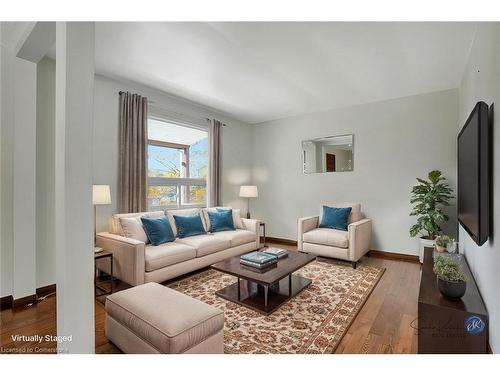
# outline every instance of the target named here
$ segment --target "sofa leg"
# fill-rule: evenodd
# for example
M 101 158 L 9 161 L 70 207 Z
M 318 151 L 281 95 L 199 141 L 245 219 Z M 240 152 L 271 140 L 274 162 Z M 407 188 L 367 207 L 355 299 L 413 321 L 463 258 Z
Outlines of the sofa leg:
M 352 263 L 351 261 L 352 268 L 355 269 L 357 268 L 357 263 L 358 262 L 354 261 Z

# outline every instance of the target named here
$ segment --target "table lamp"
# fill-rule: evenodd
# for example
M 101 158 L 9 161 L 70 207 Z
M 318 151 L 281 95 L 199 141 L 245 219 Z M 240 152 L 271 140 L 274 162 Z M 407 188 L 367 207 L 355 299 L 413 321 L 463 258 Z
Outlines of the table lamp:
M 240 189 L 240 197 L 247 198 L 247 216 L 248 220 L 250 218 L 249 203 L 250 198 L 254 198 L 258 197 L 258 191 L 257 186 L 241 186 Z

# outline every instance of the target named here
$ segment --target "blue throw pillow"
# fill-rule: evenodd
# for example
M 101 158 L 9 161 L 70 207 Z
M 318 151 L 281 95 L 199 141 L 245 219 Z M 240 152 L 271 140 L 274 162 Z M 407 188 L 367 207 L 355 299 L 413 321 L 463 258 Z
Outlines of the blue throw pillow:
M 175 239 L 173 232 L 167 218 L 164 216 L 160 217 L 156 217 L 152 218 L 148 217 L 141 217 L 142 223 L 147 236 L 152 245 L 157 246 L 163 243 L 169 242 L 173 242 Z
M 197 214 L 189 216 L 181 216 L 173 215 L 177 228 L 179 238 L 183 238 L 197 235 L 206 234 L 199 212 Z
M 224 231 L 235 230 L 232 214 L 232 209 L 218 209 L 215 211 L 207 211 L 211 226 L 211 232 L 217 232 Z
M 323 206 L 323 213 L 321 222 L 319 226 L 321 228 L 328 228 L 340 230 L 347 231 L 348 227 L 348 219 L 352 209 L 351 207 L 343 208 L 339 208 L 333 207 Z

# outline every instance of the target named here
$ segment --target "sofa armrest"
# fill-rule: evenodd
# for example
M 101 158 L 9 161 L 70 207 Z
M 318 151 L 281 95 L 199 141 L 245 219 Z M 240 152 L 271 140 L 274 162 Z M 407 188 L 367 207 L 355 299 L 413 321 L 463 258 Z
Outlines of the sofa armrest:
M 349 244 L 349 260 L 353 261 L 357 261 L 365 254 L 370 250 L 371 241 L 372 225 L 372 219 L 362 219 L 362 220 L 349 224 L 348 228 Z
M 257 246 L 259 249 L 260 245 L 260 221 L 258 220 L 253 219 L 241 218 L 243 224 L 246 230 L 252 231 L 256 236 Z
M 306 217 L 300 218 L 298 220 L 298 225 L 297 234 L 298 232 L 297 241 L 298 251 L 302 251 L 303 249 L 303 234 L 318 227 L 319 223 L 319 216 L 308 216 L 310 217 Z
M 96 245 L 113 254 L 113 273 L 115 277 L 133 286 L 139 285 L 144 283 L 145 269 L 145 243 L 137 240 L 105 232 L 101 232 L 96 235 Z M 109 269 L 106 262 L 100 262 L 97 268 L 109 273 Z

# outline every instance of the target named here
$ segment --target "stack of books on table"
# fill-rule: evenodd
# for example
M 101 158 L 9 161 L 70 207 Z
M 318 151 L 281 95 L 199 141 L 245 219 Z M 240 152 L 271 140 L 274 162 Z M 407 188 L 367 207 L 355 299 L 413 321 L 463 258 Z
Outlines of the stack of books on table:
M 264 253 L 276 256 L 279 259 L 277 260 L 284 258 L 288 256 L 288 251 L 284 249 L 278 248 L 270 247 L 263 250 L 261 251 Z
M 262 252 L 255 251 L 250 253 L 241 255 L 240 258 L 240 264 L 251 267 L 261 270 L 270 267 L 274 266 L 278 260 L 277 256 L 276 256 Z

